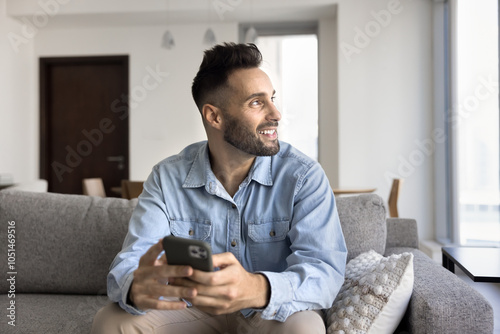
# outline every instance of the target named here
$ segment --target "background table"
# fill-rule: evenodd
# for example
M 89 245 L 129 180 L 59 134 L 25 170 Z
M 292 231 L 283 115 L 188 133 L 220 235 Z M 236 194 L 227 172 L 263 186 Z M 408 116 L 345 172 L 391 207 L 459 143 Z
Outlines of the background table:
M 452 272 L 454 272 L 454 266 L 455 264 L 471 278 L 475 282 L 489 282 L 500 283 L 500 248 L 459 247 L 443 247 L 442 252 L 443 266 Z
M 332 189 L 335 195 L 354 194 L 367 193 L 371 193 L 375 191 L 377 189 L 375 188 L 358 188 L 360 189 L 352 188 L 334 188 Z

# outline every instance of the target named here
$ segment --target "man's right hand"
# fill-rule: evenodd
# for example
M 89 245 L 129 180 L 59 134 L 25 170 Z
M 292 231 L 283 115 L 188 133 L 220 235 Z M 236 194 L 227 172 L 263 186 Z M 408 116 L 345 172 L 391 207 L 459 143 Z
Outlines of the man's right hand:
M 168 265 L 164 253 L 161 258 L 157 258 L 163 249 L 161 240 L 151 247 L 140 259 L 139 266 L 134 272 L 134 278 L 129 293 L 129 297 L 136 308 L 143 310 L 151 309 L 168 310 L 186 309 L 186 303 L 182 301 L 173 300 L 160 300 L 160 296 L 167 297 L 192 298 L 198 294 L 194 288 L 175 286 L 166 284 L 169 278 L 182 277 L 190 277 L 193 273 L 192 267 L 188 266 Z

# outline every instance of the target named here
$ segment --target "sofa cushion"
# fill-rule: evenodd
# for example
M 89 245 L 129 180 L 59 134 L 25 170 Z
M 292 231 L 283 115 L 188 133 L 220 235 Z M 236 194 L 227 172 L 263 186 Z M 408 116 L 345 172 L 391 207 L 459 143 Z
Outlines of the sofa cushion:
M 414 276 L 413 267 L 413 254 L 406 253 L 385 257 L 373 251 L 362 254 L 349 262 L 346 267 L 345 281 L 331 308 L 327 311 L 327 319 L 328 333 L 339 334 L 347 333 L 372 334 L 390 334 L 394 332 L 403 317 L 412 293 Z
M 24 334 L 57 333 L 86 334 L 90 333 L 93 319 L 99 309 L 109 303 L 109 299 L 104 295 L 79 295 L 33 294 L 16 294 L 15 301 L 15 322 L 8 324 L 13 320 L 7 316 L 10 313 L 5 309 L 12 299 L 8 299 L 7 295 L 0 295 L 0 305 L 4 305 L 2 317 L 0 317 L 0 333 L 20 333 Z M 15 323 L 15 327 L 11 325 Z
M 365 252 L 373 250 L 380 254 L 385 254 L 386 238 L 387 234 L 386 215 L 383 199 L 379 196 L 375 194 L 366 194 L 357 196 L 340 196 L 336 197 L 337 208 L 348 251 L 348 261 Z
M 129 219 L 137 201 L 117 198 L 103 198 L 78 195 L 67 195 L 51 193 L 38 193 L 19 191 L 5 191 L 0 191 L 0 222 L 2 231 L 7 231 L 8 222 L 15 222 L 15 281 L 16 293 L 35 293 L 106 294 L 106 278 L 110 264 L 120 250 L 127 231 Z M 0 293 L 4 293 L 8 290 L 7 281 L 3 279 L 0 283 Z M 7 238 L 3 236 L 0 240 L 0 249 L 7 249 Z

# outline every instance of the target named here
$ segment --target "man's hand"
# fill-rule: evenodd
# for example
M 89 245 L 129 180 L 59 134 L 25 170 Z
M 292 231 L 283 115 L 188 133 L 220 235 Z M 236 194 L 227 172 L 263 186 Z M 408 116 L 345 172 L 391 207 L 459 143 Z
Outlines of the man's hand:
M 193 269 L 189 266 L 168 265 L 164 254 L 159 260 L 158 255 L 162 252 L 163 248 L 161 240 L 153 246 L 140 258 L 139 266 L 134 273 L 134 278 L 129 293 L 130 299 L 136 307 L 143 310 L 152 309 L 169 310 L 178 309 L 182 309 L 186 307 L 186 303 L 182 301 L 171 301 L 159 300 L 159 296 L 170 297 L 192 298 L 196 296 L 196 290 L 190 287 L 186 287 L 166 285 L 167 282 L 175 278 L 184 277 L 190 277 L 193 273 Z
M 185 298 L 200 310 L 216 315 L 230 313 L 246 308 L 262 308 L 266 306 L 269 299 L 270 289 L 268 281 L 265 275 L 249 273 L 244 269 L 232 253 L 213 254 L 213 265 L 221 269 L 214 272 L 205 272 L 197 270 L 193 270 L 193 274 L 188 279 L 180 278 L 176 278 L 171 283 L 180 287 L 193 288 L 197 291 L 194 297 Z

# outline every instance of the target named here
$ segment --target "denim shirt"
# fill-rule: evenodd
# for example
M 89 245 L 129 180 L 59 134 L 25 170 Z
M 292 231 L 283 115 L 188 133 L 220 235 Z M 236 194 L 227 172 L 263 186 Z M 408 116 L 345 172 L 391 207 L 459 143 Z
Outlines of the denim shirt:
M 144 185 L 144 190 L 132 215 L 128 232 L 121 251 L 113 261 L 108 278 L 108 296 L 131 314 L 145 313 L 127 304 L 127 294 L 140 258 L 158 240 L 168 235 L 201 240 L 210 243 L 213 253 L 231 252 L 247 271 L 265 275 L 270 283 L 270 299 L 267 306 L 260 310 L 262 318 L 283 321 L 296 311 L 327 308 L 331 306 L 343 282 L 347 251 L 338 216 L 334 196 L 326 176 L 319 164 L 284 142 L 280 142 L 281 150 L 273 157 L 257 157 L 248 174 L 233 197 L 228 194 L 211 169 L 207 141 L 187 146 L 180 154 L 168 158 L 156 165 Z M 246 316 L 251 310 L 242 310 Z

